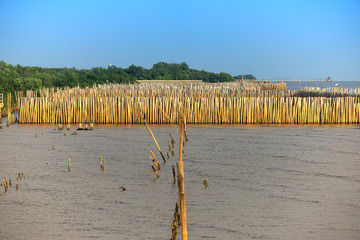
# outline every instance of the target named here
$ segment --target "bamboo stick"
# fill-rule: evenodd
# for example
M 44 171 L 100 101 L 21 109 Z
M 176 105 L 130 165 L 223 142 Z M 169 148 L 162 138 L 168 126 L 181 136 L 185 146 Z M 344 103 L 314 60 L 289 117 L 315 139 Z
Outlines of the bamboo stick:
M 171 139 L 172 147 L 173 149 L 174 147 L 175 141 L 171 135 L 170 133 L 169 135 Z
M 208 183 L 207 178 L 206 179 L 205 177 L 203 182 L 205 187 L 207 188 L 208 187 Z
M 175 167 L 176 166 L 172 165 L 173 179 L 173 183 L 176 184 L 176 178 Z
M 154 153 L 150 147 L 148 147 L 152 155 L 152 158 L 150 159 L 154 159 L 154 163 L 155 161 L 157 166 L 158 164 L 160 170 L 160 164 L 157 159 Z
M 164 163 L 166 163 L 165 157 L 164 156 L 159 145 L 158 144 L 149 126 L 146 122 L 144 118 L 144 122 L 152 137 L 159 151 L 159 152 L 161 155 L 163 159 Z
M 172 155 L 174 156 L 175 155 L 173 150 L 171 149 L 174 147 L 173 140 L 172 142 L 172 146 L 171 148 L 170 144 L 168 140 L 169 151 L 170 150 Z
M 8 189 L 7 182 L 6 183 L 6 178 L 2 178 L 3 182 L 3 187 L 4 185 L 5 193 Z
M 102 156 L 100 156 L 100 170 L 103 171 L 104 171 L 104 159 L 103 161 Z
M 179 194 L 180 202 L 182 230 L 182 238 L 183 240 L 187 240 L 187 225 L 186 220 L 187 222 L 186 213 L 186 207 L 185 192 L 184 173 L 182 157 L 183 139 L 183 118 L 184 120 L 183 113 L 181 115 L 180 113 L 179 126 L 179 162 L 177 163 L 179 178 Z
M 19 106 L 19 123 L 41 123 L 64 124 L 90 123 L 133 124 L 141 123 L 141 119 L 144 114 L 148 123 L 161 124 L 178 123 L 178 111 L 182 105 L 187 116 L 186 123 L 197 124 L 201 123 L 212 124 L 250 124 L 258 123 L 265 124 L 323 124 L 331 123 L 342 124 L 359 124 L 359 116 L 358 107 L 360 95 L 360 89 L 353 89 L 333 88 L 326 90 L 296 91 L 262 90 L 256 87 L 247 90 L 238 87 L 240 82 L 227 84 L 198 84 L 192 85 L 168 83 L 148 84 L 133 86 L 112 85 L 99 87 L 97 86 L 92 89 L 72 89 L 66 88 L 57 92 L 52 89 L 41 89 L 39 98 L 34 91 L 28 91 L 25 98 L 16 93 L 16 99 Z M 10 125 L 12 118 L 11 112 L 8 117 Z M 185 131 L 185 142 L 188 136 Z M 138 117 L 137 112 L 143 113 Z M 241 83 L 244 87 L 247 83 Z M 256 82 L 253 86 L 257 86 Z
M 161 168 L 161 167 L 157 160 L 156 160 L 151 156 L 148 157 L 151 159 L 158 169 L 159 171 Z
M 159 179 L 160 177 L 157 171 L 152 164 L 151 167 L 157 176 Z

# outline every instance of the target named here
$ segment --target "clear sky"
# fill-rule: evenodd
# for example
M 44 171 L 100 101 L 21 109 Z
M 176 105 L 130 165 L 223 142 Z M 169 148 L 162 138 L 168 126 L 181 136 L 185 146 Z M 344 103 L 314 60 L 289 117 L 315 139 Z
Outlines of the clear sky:
M 125 68 L 132 64 L 148 68 L 160 61 L 171 63 L 186 62 L 192 68 L 214 72 L 226 72 L 233 75 L 250 73 L 258 78 L 307 79 L 325 78 L 330 75 L 334 80 L 360 80 L 360 0 L 246 0 L 221 0 L 217 1 L 205 0 L 152 0 L 117 0 L 0 0 L 0 59 L 8 63 L 29 66 L 90 68 L 99 66 L 106 67 L 110 64 Z

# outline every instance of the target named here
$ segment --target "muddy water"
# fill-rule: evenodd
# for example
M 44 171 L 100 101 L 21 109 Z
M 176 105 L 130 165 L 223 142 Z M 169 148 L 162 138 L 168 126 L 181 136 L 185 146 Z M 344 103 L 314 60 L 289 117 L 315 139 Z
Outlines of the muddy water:
M 312 126 L 188 126 L 189 141 L 184 148 L 185 178 L 189 239 L 360 239 L 360 127 Z M 94 131 L 79 131 L 77 135 L 71 135 L 75 127 L 68 131 L 56 131 L 54 126 L 13 126 L 0 130 L 0 176 L 12 179 L 13 184 L 6 193 L 0 188 L 0 239 L 169 239 L 171 235 L 171 224 L 177 196 L 177 188 L 172 182 L 172 166 L 178 157 L 171 157 L 159 172 L 161 178 L 157 180 L 150 166 L 148 145 L 155 151 L 160 162 L 161 158 L 145 126 L 96 126 Z M 166 152 L 170 132 L 178 142 L 178 132 L 176 126 L 151 126 L 161 147 Z M 99 165 L 99 154 L 105 161 L 105 171 L 101 173 Z M 16 182 L 17 173 L 23 173 L 26 178 Z M 203 185 L 204 176 L 208 179 L 209 188 L 205 189 Z M 71 172 L 67 170 L 68 158 L 71 158 Z M 118 185 L 124 185 L 128 190 L 122 191 Z M 14 189 L 17 183 L 20 190 Z

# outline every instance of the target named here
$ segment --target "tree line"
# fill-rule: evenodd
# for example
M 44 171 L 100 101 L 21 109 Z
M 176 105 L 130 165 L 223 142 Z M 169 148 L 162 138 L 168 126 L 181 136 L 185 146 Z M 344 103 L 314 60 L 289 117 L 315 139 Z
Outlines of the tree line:
M 170 63 L 160 62 L 155 64 L 149 69 L 138 66 L 132 65 L 127 68 L 122 68 L 111 65 L 107 68 L 97 67 L 90 69 L 62 68 L 51 68 L 33 67 L 8 64 L 0 60 L 0 93 L 5 94 L 9 92 L 32 90 L 36 90 L 45 87 L 89 87 L 95 84 L 116 83 L 134 83 L 138 80 L 201 80 L 205 82 L 229 82 L 238 79 L 242 79 L 242 76 L 247 79 L 256 79 L 251 75 L 239 75 L 234 77 L 226 73 L 213 73 L 202 70 L 190 69 L 188 65 L 184 62 L 179 64 L 175 63 Z
M 240 75 L 234 76 L 234 79 L 239 80 L 244 80 L 242 79 L 247 80 L 256 80 L 256 77 L 250 74 L 246 74 L 244 75 Z

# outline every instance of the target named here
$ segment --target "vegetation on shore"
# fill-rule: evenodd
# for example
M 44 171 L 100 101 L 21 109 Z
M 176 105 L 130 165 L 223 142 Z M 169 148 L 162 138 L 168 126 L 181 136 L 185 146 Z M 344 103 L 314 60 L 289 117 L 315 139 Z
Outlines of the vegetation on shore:
M 234 76 L 234 79 L 245 80 L 243 79 L 248 80 L 256 80 L 256 77 L 251 74 L 247 74 L 243 75 L 240 75 Z
M 234 77 L 226 73 L 213 73 L 202 70 L 190 69 L 188 65 L 184 62 L 179 64 L 173 63 L 168 63 L 160 62 L 155 64 L 149 69 L 138 66 L 132 65 L 127 68 L 122 68 L 111 65 L 107 68 L 97 67 L 90 69 L 62 68 L 49 68 L 33 67 L 8 64 L 0 60 L 0 92 L 5 94 L 9 92 L 32 90 L 36 90 L 45 87 L 90 87 L 95 84 L 114 83 L 133 83 L 137 80 L 201 80 L 205 82 L 229 82 L 234 81 Z
M 50 68 L 34 67 L 8 64 L 4 61 L 0 61 L 0 93 L 4 93 L 4 100 L 6 103 L 6 94 L 10 92 L 14 95 L 16 91 L 37 90 L 42 88 L 61 87 L 91 87 L 95 84 L 116 83 L 134 83 L 138 80 L 201 80 L 205 82 L 230 82 L 236 80 L 230 74 L 224 73 L 214 73 L 201 70 L 192 69 L 184 62 L 179 64 L 173 63 L 168 63 L 160 62 L 155 64 L 149 69 L 138 66 L 132 65 L 127 68 L 118 67 L 111 65 L 106 68 L 100 67 L 95 67 L 91 69 L 61 68 Z M 253 79 L 253 75 L 244 75 L 244 78 L 249 77 Z M 11 103 L 15 104 L 15 98 L 13 98 Z M 3 112 L 7 109 L 3 108 Z

